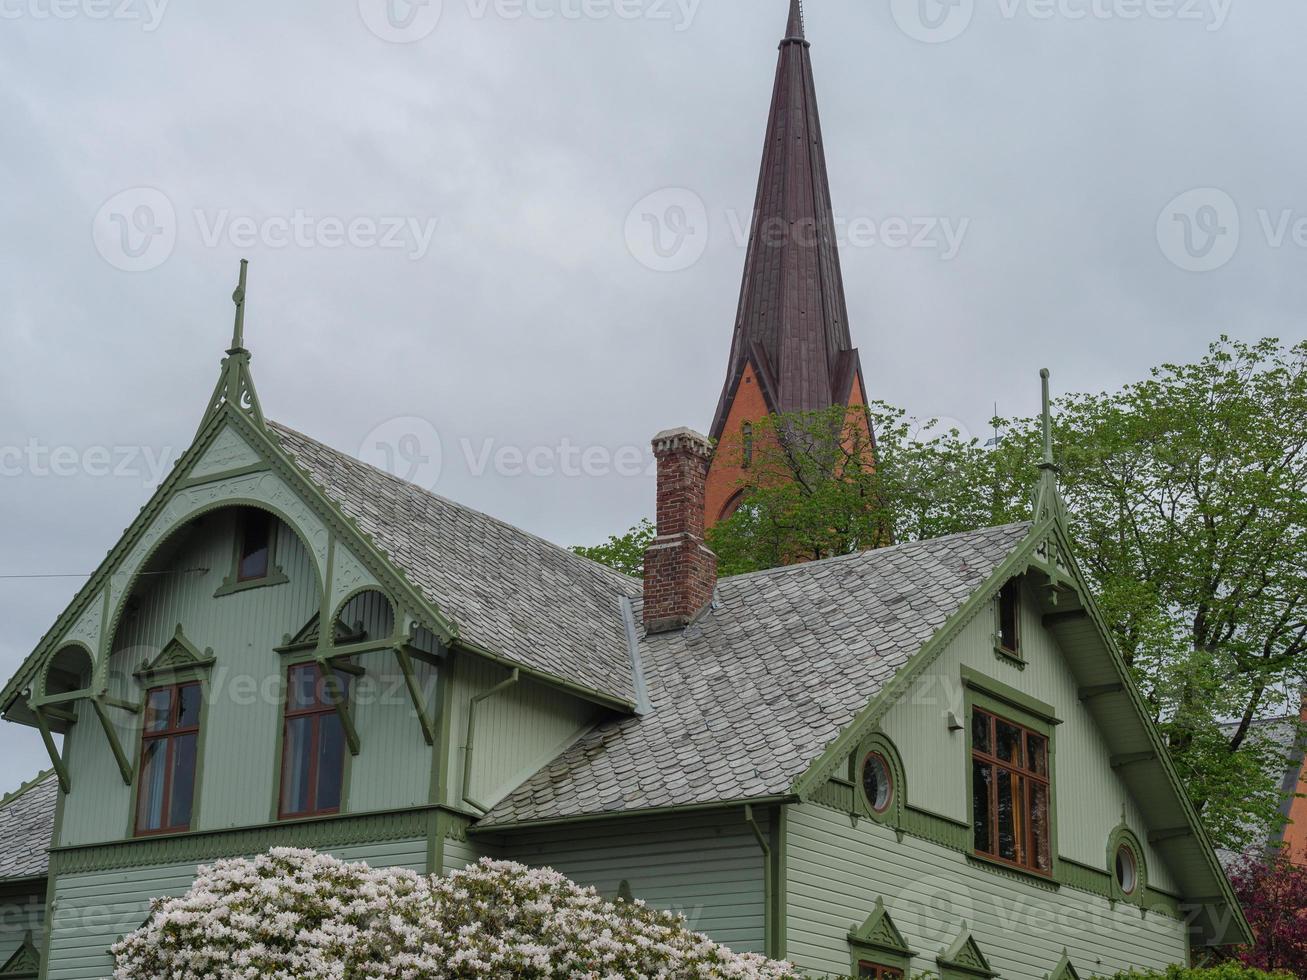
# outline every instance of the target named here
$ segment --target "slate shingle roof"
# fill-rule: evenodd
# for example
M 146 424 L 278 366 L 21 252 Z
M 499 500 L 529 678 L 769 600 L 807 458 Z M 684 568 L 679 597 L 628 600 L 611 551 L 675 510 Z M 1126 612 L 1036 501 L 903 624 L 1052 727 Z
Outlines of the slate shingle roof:
M 1030 525 L 1016 524 L 720 581 L 717 603 L 687 630 L 642 639 L 641 656 L 653 710 L 646 715 L 602 723 L 491 810 L 481 827 L 786 794 L 794 782 L 910 658 L 946 623 L 1024 538 Z
M 47 874 L 49 865 L 48 850 L 52 842 L 58 785 L 53 772 L 42 773 L 31 783 L 0 800 L 0 881 L 41 877 Z
M 620 599 L 640 594 L 639 582 L 509 525 L 396 478 L 274 422 L 267 424 L 289 455 L 305 469 L 311 481 L 336 502 L 433 603 L 458 625 L 461 638 L 528 668 L 535 669 L 630 704 L 637 700 Z
M 1300 725 L 1297 714 L 1254 721 L 1252 728 L 1247 737 L 1247 741 L 1266 748 L 1269 757 L 1267 774 L 1279 784 L 1283 799 L 1281 812 L 1287 818 L 1295 795 L 1305 790 L 1300 786 L 1305 746 L 1299 738 Z M 1243 855 L 1234 850 L 1218 849 L 1217 854 L 1223 866 L 1229 871 Z M 1283 829 L 1273 835 L 1267 843 L 1276 844 L 1283 840 Z M 1224 733 L 1232 736 L 1237 729 L 1237 723 L 1223 726 Z

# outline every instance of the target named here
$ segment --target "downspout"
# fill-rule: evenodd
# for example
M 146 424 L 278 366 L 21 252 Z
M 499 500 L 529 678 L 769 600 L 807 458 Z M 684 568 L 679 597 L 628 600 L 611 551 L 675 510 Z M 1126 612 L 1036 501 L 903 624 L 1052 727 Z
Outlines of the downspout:
M 514 668 L 510 676 L 489 690 L 472 698 L 469 703 L 467 734 L 465 745 L 462 796 L 462 801 L 478 810 L 483 814 L 488 812 L 490 807 L 476 801 L 471 795 L 471 786 L 475 728 L 477 709 L 480 703 L 516 685 L 520 679 L 520 669 Z
M 764 935 L 765 951 L 768 956 L 776 955 L 774 939 L 775 927 L 773 920 L 775 915 L 773 895 L 774 891 L 772 849 L 762 829 L 755 819 L 752 804 L 746 804 L 744 808 L 746 822 L 753 832 L 762 851 L 764 862 Z

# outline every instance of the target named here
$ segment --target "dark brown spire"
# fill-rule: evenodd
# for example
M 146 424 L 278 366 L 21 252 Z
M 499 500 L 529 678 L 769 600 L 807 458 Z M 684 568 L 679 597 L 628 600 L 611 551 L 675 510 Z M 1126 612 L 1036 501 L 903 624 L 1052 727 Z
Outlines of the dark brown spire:
M 782 39 L 727 379 L 710 434 L 719 440 L 746 365 L 752 361 L 770 412 L 820 410 L 838 403 L 847 404 L 855 377 L 859 374 L 857 352 L 852 349 L 808 42 L 805 38 L 801 0 L 791 0 L 786 36 Z

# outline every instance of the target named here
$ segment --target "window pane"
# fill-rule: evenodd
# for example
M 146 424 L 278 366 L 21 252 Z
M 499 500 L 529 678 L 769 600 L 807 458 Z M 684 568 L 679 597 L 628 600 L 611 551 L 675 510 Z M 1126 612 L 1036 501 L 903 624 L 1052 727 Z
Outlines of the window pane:
M 1047 755 L 1047 738 L 1031 733 L 1027 733 L 1027 745 L 1028 749 L 1026 760 L 1029 771 L 1042 776 L 1048 776 Z
M 991 736 L 991 716 L 976 709 L 973 713 L 973 750 L 992 755 Z
M 145 713 L 144 728 L 145 732 L 154 732 L 165 731 L 170 727 L 172 698 L 172 690 L 165 688 L 149 692 Z
M 1029 819 L 1030 833 L 1030 847 L 1029 862 L 1034 869 L 1046 872 L 1051 870 L 1051 849 L 1050 845 L 1048 791 L 1047 786 L 1031 782 L 1030 787 L 1031 810 Z
M 997 743 L 996 754 L 1000 760 L 1018 765 L 1020 762 L 1023 733 L 1021 729 L 1000 719 L 996 722 L 996 739 Z
M 1020 586 L 1014 579 L 1006 585 L 1000 594 L 1000 644 L 1004 649 L 1015 652 L 1019 649 L 1018 618 Z
M 176 728 L 194 728 L 199 726 L 200 719 L 201 689 L 200 684 L 192 684 L 181 687 L 178 691 L 178 718 Z
M 168 817 L 169 828 L 188 828 L 191 821 L 195 783 L 198 735 L 194 734 L 173 737 L 173 753 L 170 807 Z
M 316 810 L 321 812 L 339 809 L 341 804 L 345 745 L 343 729 L 338 715 L 330 714 L 319 717 L 318 782 Z
M 162 828 L 164 789 L 166 774 L 166 753 L 167 743 L 164 739 L 146 741 L 143 746 L 138 803 L 137 824 L 138 831 L 154 831 Z
M 989 765 L 979 761 L 973 761 L 973 808 L 974 842 L 976 850 L 985 853 L 993 853 L 992 833 L 991 792 L 993 768 Z
M 997 776 L 997 853 L 999 857 L 1011 861 L 1017 861 L 1017 823 L 1018 805 L 1016 795 L 1018 788 L 1017 781 L 1010 772 L 999 768 Z
M 285 729 L 282 781 L 282 798 L 281 809 L 284 814 L 299 814 L 309 812 L 311 803 L 310 768 L 312 762 L 314 717 L 288 718 Z
M 319 703 L 319 674 L 316 664 L 309 663 L 292 667 L 289 673 L 287 706 L 289 710 L 300 710 L 316 707 Z
M 270 561 L 270 545 L 272 528 L 270 515 L 257 509 L 244 512 L 243 521 L 241 554 L 237 578 L 243 581 L 267 577 Z

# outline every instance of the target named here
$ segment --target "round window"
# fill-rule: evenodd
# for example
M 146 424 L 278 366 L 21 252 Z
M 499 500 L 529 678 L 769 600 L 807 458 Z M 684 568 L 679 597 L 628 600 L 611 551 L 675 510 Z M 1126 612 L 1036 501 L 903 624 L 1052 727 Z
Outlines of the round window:
M 885 813 L 889 808 L 892 801 L 893 783 L 891 772 L 886 759 L 880 753 L 870 753 L 863 762 L 862 783 L 866 798 L 875 813 Z
M 1138 864 L 1132 849 L 1123 844 L 1117 851 L 1115 862 L 1115 871 L 1117 883 L 1124 895 L 1132 895 L 1138 887 Z

